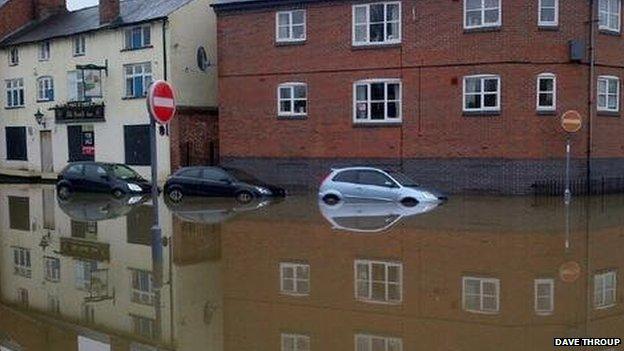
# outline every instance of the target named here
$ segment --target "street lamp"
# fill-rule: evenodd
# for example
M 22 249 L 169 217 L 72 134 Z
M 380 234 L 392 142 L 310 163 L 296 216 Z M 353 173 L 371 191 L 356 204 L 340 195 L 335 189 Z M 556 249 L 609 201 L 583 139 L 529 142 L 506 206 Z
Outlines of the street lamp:
M 38 124 L 44 128 L 46 128 L 46 122 L 44 118 L 45 117 L 43 113 L 38 109 L 36 113 L 34 115 L 35 118 L 37 123 Z

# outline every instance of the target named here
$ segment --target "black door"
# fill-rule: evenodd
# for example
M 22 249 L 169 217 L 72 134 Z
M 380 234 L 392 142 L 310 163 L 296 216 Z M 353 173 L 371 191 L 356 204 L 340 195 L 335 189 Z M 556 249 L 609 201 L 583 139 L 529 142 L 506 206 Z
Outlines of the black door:
M 94 161 L 94 152 L 88 152 L 94 148 L 94 131 L 83 131 L 82 126 L 68 126 L 68 146 L 69 162 L 88 161 Z

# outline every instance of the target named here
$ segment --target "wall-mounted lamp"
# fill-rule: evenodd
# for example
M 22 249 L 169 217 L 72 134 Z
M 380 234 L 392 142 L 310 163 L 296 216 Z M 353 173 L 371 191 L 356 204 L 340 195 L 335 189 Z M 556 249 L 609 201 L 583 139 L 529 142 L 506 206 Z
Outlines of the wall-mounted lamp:
M 36 121 L 38 125 L 43 126 L 41 127 L 46 128 L 46 123 L 44 114 L 38 109 L 36 113 L 34 115 Z

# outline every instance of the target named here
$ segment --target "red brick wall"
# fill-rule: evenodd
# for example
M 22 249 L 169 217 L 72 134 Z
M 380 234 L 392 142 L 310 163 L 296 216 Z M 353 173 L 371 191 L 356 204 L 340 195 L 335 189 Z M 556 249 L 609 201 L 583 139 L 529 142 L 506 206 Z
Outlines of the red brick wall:
M 34 8 L 31 1 L 17 0 L 9 0 L 4 6 L 0 7 L 0 18 L 3 18 L 0 22 L 0 39 L 11 33 L 24 25 L 34 18 Z
M 172 121 L 169 127 L 171 160 L 171 171 L 174 172 L 182 166 L 193 165 L 208 165 L 210 162 L 210 143 L 212 142 L 216 147 L 217 152 L 215 161 L 218 162 L 219 131 L 216 111 L 209 111 L 204 109 L 190 108 L 180 108 L 176 116 Z
M 476 157 L 525 159 L 563 157 L 565 137 L 558 127 L 559 117 L 566 110 L 575 109 L 588 116 L 588 68 L 586 64 L 569 63 L 568 42 L 573 39 L 588 40 L 588 2 L 560 1 L 559 29 L 555 31 L 539 30 L 537 24 L 537 1 L 503 0 L 503 24 L 499 32 L 463 33 L 463 1 L 402 0 L 402 45 L 393 47 L 357 50 L 351 46 L 352 1 L 323 2 L 307 5 L 307 39 L 304 45 L 275 46 L 275 8 L 221 13 L 218 19 L 221 140 L 221 155 L 227 157 L 376 157 L 453 158 Z M 368 78 L 403 78 L 403 124 L 397 127 L 361 127 L 352 125 L 353 82 Z M 500 116 L 469 117 L 462 115 L 462 76 L 489 73 L 501 75 L 502 97 Z M 622 157 L 624 148 L 624 122 L 619 118 L 599 116 L 594 119 L 593 151 L 595 157 Z M 290 81 L 302 81 L 308 84 L 308 119 L 289 121 L 277 119 L 277 84 Z M 624 71 L 620 60 L 624 53 L 623 37 L 599 34 L 597 74 L 614 74 L 624 79 Z M 557 115 L 541 116 L 535 112 L 536 75 L 545 72 L 557 73 L 558 92 Z M 573 136 L 575 157 L 584 157 L 586 150 L 587 127 L 583 132 Z

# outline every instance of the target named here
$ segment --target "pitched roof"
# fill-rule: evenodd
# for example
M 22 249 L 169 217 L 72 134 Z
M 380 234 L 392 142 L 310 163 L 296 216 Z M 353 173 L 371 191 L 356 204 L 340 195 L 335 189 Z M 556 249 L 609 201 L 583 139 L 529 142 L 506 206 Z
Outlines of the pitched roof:
M 99 6 L 94 6 L 70 12 L 66 12 L 51 16 L 41 21 L 34 22 L 1 41 L 0 46 L 7 46 L 40 41 L 59 37 L 63 37 L 96 30 L 133 24 L 164 18 L 170 14 L 193 0 L 121 0 L 120 5 L 120 21 L 110 24 L 101 25 L 99 19 Z

